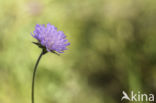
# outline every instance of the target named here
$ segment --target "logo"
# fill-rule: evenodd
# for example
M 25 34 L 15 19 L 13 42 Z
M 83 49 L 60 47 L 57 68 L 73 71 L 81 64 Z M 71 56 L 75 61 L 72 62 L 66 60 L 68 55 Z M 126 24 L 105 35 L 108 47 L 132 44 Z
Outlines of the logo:
M 124 91 L 122 91 L 123 97 L 122 95 L 121 101 L 125 100 L 132 101 L 154 101 L 154 94 L 142 94 L 139 90 L 138 93 L 134 93 L 134 91 L 131 91 L 130 95 L 129 95 Z

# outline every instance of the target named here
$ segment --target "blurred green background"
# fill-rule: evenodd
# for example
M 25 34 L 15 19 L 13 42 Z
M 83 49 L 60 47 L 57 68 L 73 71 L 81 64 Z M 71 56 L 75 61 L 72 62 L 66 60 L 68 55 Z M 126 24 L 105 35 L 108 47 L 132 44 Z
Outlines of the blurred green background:
M 31 86 L 32 74 L 35 63 L 41 51 L 42 50 L 32 43 L 32 41 L 37 41 L 29 34 L 33 31 L 36 24 L 45 24 L 50 23 L 56 26 L 59 30 L 64 31 L 71 44 L 66 52 L 60 56 L 50 53 L 43 56 L 38 68 L 35 89 L 35 102 L 38 103 L 121 103 L 122 92 L 123 90 L 129 93 L 131 91 L 156 94 L 156 5 L 156 0 L 40 0 L 36 1 L 28 0 L 0 0 L 0 103 L 31 103 Z

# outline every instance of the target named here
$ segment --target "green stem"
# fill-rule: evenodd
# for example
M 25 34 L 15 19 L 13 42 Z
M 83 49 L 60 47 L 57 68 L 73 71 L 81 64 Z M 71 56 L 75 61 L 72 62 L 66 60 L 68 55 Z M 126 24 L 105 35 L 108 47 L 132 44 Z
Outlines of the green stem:
M 45 52 L 43 49 L 35 65 L 33 73 L 32 84 L 32 103 L 34 103 L 34 92 L 35 80 L 36 73 L 38 65 L 43 54 L 44 56 Z

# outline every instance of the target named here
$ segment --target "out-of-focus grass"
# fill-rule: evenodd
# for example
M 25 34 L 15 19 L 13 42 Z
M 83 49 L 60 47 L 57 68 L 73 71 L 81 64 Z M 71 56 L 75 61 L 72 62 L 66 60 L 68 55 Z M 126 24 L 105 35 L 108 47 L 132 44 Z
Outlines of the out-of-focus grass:
M 46 0 L 42 1 L 20 0 L 1 0 L 0 3 L 0 103 L 28 103 L 30 102 L 32 71 L 37 58 L 41 51 L 38 47 L 32 44 L 33 38 L 29 33 L 33 32 L 35 24 L 45 24 L 50 23 L 56 26 L 60 30 L 64 31 L 71 44 L 65 54 L 59 56 L 49 53 L 44 56 L 40 62 L 37 74 L 35 93 L 35 101 L 38 103 L 120 103 L 122 90 L 129 92 L 132 90 L 156 94 L 156 67 L 155 63 L 156 59 L 156 50 L 155 46 L 156 42 L 156 22 L 156 12 L 155 0 L 125 0 L 116 0 L 118 1 L 110 0 L 65 0 L 67 1 L 59 0 Z

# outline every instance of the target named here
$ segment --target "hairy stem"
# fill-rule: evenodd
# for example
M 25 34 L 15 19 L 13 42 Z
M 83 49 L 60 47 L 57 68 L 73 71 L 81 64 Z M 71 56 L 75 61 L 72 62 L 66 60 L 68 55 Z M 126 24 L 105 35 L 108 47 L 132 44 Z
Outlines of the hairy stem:
M 38 65 L 43 54 L 44 56 L 45 52 L 44 50 L 43 50 L 40 55 L 39 58 L 38 58 L 34 68 L 32 82 L 32 96 L 31 94 L 32 98 L 32 103 L 34 103 L 34 93 L 35 79 L 36 73 Z

